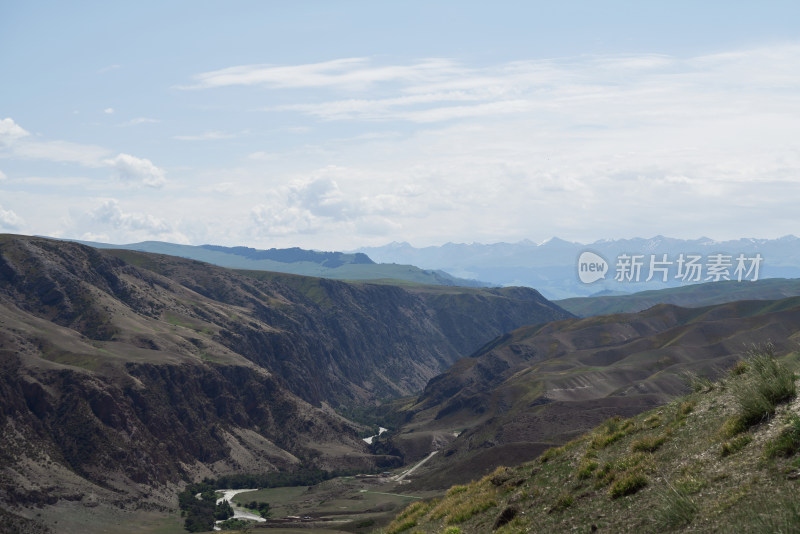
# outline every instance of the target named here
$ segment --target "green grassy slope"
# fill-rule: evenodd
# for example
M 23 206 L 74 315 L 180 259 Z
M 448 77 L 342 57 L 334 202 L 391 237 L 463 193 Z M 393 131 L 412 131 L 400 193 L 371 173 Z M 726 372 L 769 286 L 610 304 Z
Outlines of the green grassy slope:
M 739 364 L 718 383 L 695 381 L 695 392 L 629 419 L 612 418 L 586 434 L 558 448 L 548 450 L 539 459 L 513 467 L 501 467 L 478 481 L 450 488 L 442 498 L 411 504 L 381 533 L 443 533 L 447 534 L 541 532 L 799 532 L 800 524 L 800 402 L 796 397 L 795 375 L 762 354 L 748 364 Z M 769 402 L 754 412 L 749 399 L 770 397 Z M 770 393 L 773 384 L 783 381 L 785 387 L 777 394 Z

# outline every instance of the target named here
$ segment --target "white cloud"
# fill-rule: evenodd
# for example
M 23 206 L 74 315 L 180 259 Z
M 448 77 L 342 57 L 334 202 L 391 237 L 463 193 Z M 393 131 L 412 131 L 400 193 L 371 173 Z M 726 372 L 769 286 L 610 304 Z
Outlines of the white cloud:
M 3 181 L 7 179 L 7 175 L 2 171 L 0 171 L 0 181 Z
M 286 105 L 264 109 L 268 111 L 274 110 L 281 111 L 300 111 L 327 120 L 356 119 L 387 119 L 394 108 L 412 106 L 437 102 L 472 101 L 481 100 L 480 95 L 472 94 L 460 91 L 443 92 L 409 95 L 397 97 L 380 99 L 353 99 L 327 102 L 316 104 L 298 104 Z
M 24 224 L 25 224 L 22 218 L 17 215 L 13 210 L 5 210 L 0 204 L 0 229 L 15 231 L 21 229 Z
M 453 75 L 459 71 L 457 64 L 445 59 L 427 59 L 411 65 L 369 66 L 370 60 L 366 58 L 347 58 L 312 64 L 286 66 L 267 65 L 265 64 L 236 66 L 194 75 L 196 83 L 190 86 L 182 86 L 181 89 L 201 89 L 241 85 L 251 85 L 280 88 L 319 87 L 337 87 L 354 90 L 367 88 L 375 84 L 401 80 L 411 82 L 434 81 L 445 75 Z
M 128 154 L 122 153 L 112 159 L 103 160 L 107 165 L 112 166 L 115 170 L 119 179 L 125 182 L 141 183 L 147 186 L 157 188 L 163 186 L 166 182 L 163 170 L 157 167 L 148 159 L 134 157 Z
M 362 98 L 326 100 L 269 107 L 265 111 L 294 111 L 325 120 L 402 121 L 425 123 L 465 119 L 501 117 L 508 114 L 522 114 L 543 121 L 548 128 L 593 120 L 607 126 L 621 126 L 621 121 L 657 124 L 661 121 L 696 121 L 705 117 L 737 117 L 749 109 L 781 113 L 786 104 L 797 105 L 796 89 L 800 86 L 800 72 L 792 68 L 800 59 L 800 45 L 786 45 L 685 59 L 655 54 L 594 56 L 515 62 L 476 68 L 467 68 L 447 60 L 431 60 L 442 68 L 433 73 L 424 62 L 413 65 L 372 66 L 364 59 L 277 68 L 255 66 L 237 67 L 240 76 L 226 77 L 221 70 L 209 74 L 209 83 L 220 85 L 259 84 L 274 88 L 289 87 L 342 87 L 359 92 L 381 81 L 383 98 Z M 288 70 L 298 76 L 279 75 Z
M 266 195 L 265 201 L 253 207 L 250 214 L 258 235 L 283 236 L 320 233 L 351 233 L 355 232 L 382 235 L 391 230 L 397 230 L 402 226 L 391 219 L 392 215 L 403 213 L 408 199 L 399 192 L 375 194 L 360 190 L 358 184 L 372 179 L 360 171 L 334 166 L 329 166 L 311 173 L 310 177 L 293 180 L 287 185 L 270 190 Z M 348 190 L 343 190 L 339 185 L 340 181 L 348 183 Z
M 202 188 L 203 191 L 219 194 L 234 195 L 240 193 L 239 188 L 235 182 L 225 181 L 210 185 Z
M 0 148 L 5 146 L 9 154 L 20 158 L 31 159 L 41 159 L 58 162 L 66 162 L 77 163 L 87 167 L 98 167 L 102 166 L 101 158 L 108 156 L 108 150 L 97 146 L 81 144 L 62 141 L 42 141 L 37 139 L 17 124 L 10 118 L 0 120 Z
M 15 123 L 14 119 L 8 118 L 0 120 L 0 146 L 5 145 L 9 145 L 21 138 L 31 135 L 28 132 Z
M 92 168 L 100 167 L 104 164 L 101 159 L 109 155 L 109 150 L 98 146 L 81 144 L 64 141 L 27 141 L 16 143 L 12 150 L 16 156 L 29 159 L 40 159 L 58 162 L 75 163 Z
M 90 213 L 90 218 L 99 223 L 105 224 L 117 229 L 134 230 L 144 230 L 156 234 L 163 234 L 172 232 L 172 228 L 167 222 L 163 220 L 148 214 L 136 213 L 124 213 L 119 206 L 119 202 L 115 199 L 108 199 Z
M 114 168 L 119 179 L 123 181 L 141 183 L 150 187 L 162 187 L 166 182 L 163 170 L 157 167 L 149 160 L 122 153 L 110 159 L 110 151 L 102 147 L 59 140 L 51 141 L 40 141 L 9 118 L 0 121 L 0 149 L 5 145 L 10 155 L 18 158 L 78 164 L 88 168 L 100 168 L 108 165 Z
M 223 132 L 217 131 L 210 131 L 199 135 L 191 135 L 173 136 L 173 139 L 188 141 L 194 141 L 215 140 L 233 138 L 237 136 L 236 134 L 231 134 Z
M 113 108 L 109 107 L 105 109 L 104 108 L 104 113 L 107 114 L 114 114 L 115 110 Z
M 258 151 L 252 153 L 247 156 L 248 159 L 259 161 L 265 161 L 277 159 L 278 155 L 273 153 L 269 153 L 262 151 Z
M 145 117 L 138 117 L 121 124 L 121 126 L 133 126 L 137 125 L 154 123 L 158 123 L 161 121 L 153 118 Z
M 251 211 L 251 218 L 258 226 L 269 234 L 280 235 L 318 231 L 323 224 L 350 219 L 353 214 L 352 201 L 346 198 L 334 180 L 327 176 L 317 176 L 310 179 L 296 180 L 288 185 L 277 188 L 268 192 L 266 202 L 254 206 Z

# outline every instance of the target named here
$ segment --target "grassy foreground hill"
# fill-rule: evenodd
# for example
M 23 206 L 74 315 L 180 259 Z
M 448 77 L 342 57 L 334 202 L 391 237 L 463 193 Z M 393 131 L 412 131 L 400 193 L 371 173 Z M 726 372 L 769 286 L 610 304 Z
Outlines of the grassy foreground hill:
M 696 379 L 693 393 L 629 419 L 612 418 L 588 433 L 560 447 L 547 450 L 539 459 L 513 467 L 501 467 L 478 481 L 451 487 L 443 498 L 414 503 L 406 509 L 381 533 L 441 533 L 445 534 L 543 532 L 800 532 L 800 401 L 796 397 L 796 376 L 767 352 L 756 354 L 734 366 L 729 375 L 715 383 Z

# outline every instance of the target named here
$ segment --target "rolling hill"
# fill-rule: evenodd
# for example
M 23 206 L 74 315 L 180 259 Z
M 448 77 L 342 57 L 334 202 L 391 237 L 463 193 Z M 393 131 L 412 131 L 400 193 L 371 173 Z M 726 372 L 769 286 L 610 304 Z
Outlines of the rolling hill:
M 797 532 L 800 519 L 798 480 L 800 473 L 800 403 L 797 398 L 796 376 L 757 357 L 735 367 L 717 383 L 705 383 L 694 392 L 631 418 L 613 417 L 560 447 L 549 449 L 536 461 L 500 467 L 479 480 L 451 487 L 439 498 L 415 502 L 398 515 L 381 534 L 397 534 L 401 532 L 444 532 L 449 534 L 587 532 L 642 533 L 671 532 L 727 532 L 760 533 Z M 749 410 L 744 399 L 774 391 L 770 384 L 781 376 L 786 386 L 765 406 L 763 415 L 746 425 L 731 426 L 731 421 L 739 421 Z
M 580 297 L 555 301 L 561 307 L 580 317 L 620 313 L 632 313 L 644 310 L 658 304 L 672 304 L 683 307 L 700 307 L 742 300 L 775 300 L 800 295 L 800 279 L 791 279 L 773 278 L 744 283 L 733 281 L 712 282 L 659 290 L 644 291 L 628 295 L 607 295 L 587 297 Z
M 496 339 L 474 355 L 460 360 L 448 371 L 430 381 L 421 395 L 405 401 L 398 409 L 407 421 L 385 439 L 394 447 L 404 452 L 407 459 L 419 458 L 432 449 L 442 451 L 422 468 L 412 488 L 442 488 L 467 481 L 500 465 L 512 465 L 535 458 L 546 449 L 574 438 L 615 414 L 628 417 L 666 403 L 689 389 L 686 373 L 716 378 L 754 344 L 774 342 L 780 355 L 795 353 L 800 335 L 800 296 L 776 301 L 744 301 L 700 308 L 682 308 L 671 305 L 659 305 L 642 312 L 572 319 L 518 329 Z

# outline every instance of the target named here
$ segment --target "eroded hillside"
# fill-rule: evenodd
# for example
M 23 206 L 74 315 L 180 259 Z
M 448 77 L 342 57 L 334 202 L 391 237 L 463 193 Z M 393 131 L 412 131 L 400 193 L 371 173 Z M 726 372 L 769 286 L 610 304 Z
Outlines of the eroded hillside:
M 448 289 L 446 304 L 437 306 L 442 289 L 419 287 L 408 290 L 386 284 L 358 284 L 260 272 L 236 272 L 190 260 L 128 251 L 101 251 L 77 244 L 17 236 L 0 237 L 0 431 L 2 463 L 1 502 L 24 515 L 27 506 L 46 506 L 39 513 L 56 517 L 64 506 L 170 510 L 178 483 L 208 475 L 241 472 L 261 472 L 304 465 L 328 469 L 369 469 L 392 459 L 371 454 L 358 435 L 359 426 L 338 415 L 333 408 L 362 405 L 416 391 L 460 356 L 509 328 L 569 316 L 532 290 Z

